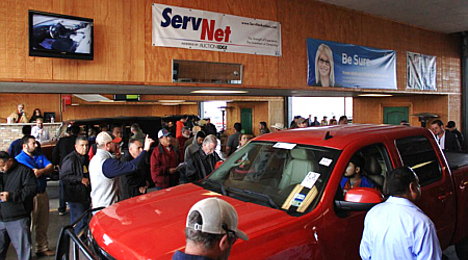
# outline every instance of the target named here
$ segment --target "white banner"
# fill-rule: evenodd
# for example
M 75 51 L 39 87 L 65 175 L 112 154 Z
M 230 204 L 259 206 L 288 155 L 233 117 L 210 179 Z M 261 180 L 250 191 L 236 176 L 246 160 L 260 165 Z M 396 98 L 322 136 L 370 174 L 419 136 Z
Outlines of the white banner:
M 175 47 L 180 48 L 230 52 L 277 56 L 281 56 L 281 24 L 277 22 L 242 17 L 198 10 L 171 6 L 153 3 L 152 12 L 152 19 L 153 29 L 152 40 L 153 46 Z
M 407 70 L 408 76 L 407 89 L 430 90 L 437 90 L 436 81 L 436 72 L 437 74 L 436 65 L 436 56 L 427 55 L 411 52 L 407 52 Z

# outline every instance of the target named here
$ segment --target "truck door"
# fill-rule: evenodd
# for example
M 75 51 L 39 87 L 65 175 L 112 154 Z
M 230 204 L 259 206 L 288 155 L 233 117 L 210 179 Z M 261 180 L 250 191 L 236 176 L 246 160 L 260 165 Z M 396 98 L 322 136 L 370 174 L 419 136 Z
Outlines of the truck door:
M 422 192 L 421 199 L 417 202 L 417 206 L 419 207 L 429 216 L 436 226 L 441 247 L 444 248 L 449 245 L 455 230 L 456 210 L 454 189 L 449 170 L 445 164 L 440 164 L 443 158 L 439 157 L 435 151 L 435 142 L 431 143 L 426 136 L 416 136 L 397 140 L 396 145 L 403 164 L 412 168 L 419 177 Z
M 328 216 L 324 218 L 323 229 L 317 229 L 318 238 L 322 243 L 324 250 L 327 259 L 360 259 L 359 252 L 359 247 L 364 227 L 364 219 L 367 211 L 347 211 L 339 210 L 335 208 L 335 212 L 327 212 Z M 361 149 L 352 154 L 359 154 L 365 161 L 362 171 L 363 175 L 374 184 L 374 189 L 381 189 L 386 175 L 391 168 L 387 150 L 383 144 L 372 144 Z M 340 182 L 336 184 L 338 185 L 335 200 L 344 200 L 344 194 L 342 186 L 345 187 L 347 184 L 343 185 L 344 175 L 340 175 Z M 349 157 L 348 160 L 341 170 L 344 173 L 348 165 Z

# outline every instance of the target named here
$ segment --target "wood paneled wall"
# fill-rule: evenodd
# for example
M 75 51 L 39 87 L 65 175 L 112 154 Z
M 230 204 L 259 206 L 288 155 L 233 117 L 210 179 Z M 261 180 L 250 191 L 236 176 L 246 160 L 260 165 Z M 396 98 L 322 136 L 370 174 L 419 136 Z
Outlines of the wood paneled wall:
M 231 108 L 227 110 L 227 118 L 226 123 L 227 125 L 226 134 L 229 135 L 233 134 L 235 132 L 234 125 L 237 122 L 241 122 L 241 108 L 252 108 L 252 132 L 255 136 L 259 136 L 259 125 L 261 121 L 265 121 L 268 125 L 269 113 L 268 106 L 268 102 L 262 101 L 258 102 L 230 102 L 227 106 Z
M 223 13 L 240 16 L 277 21 L 282 24 L 282 56 L 278 57 L 173 48 L 153 47 L 151 43 L 152 28 L 151 5 L 154 0 L 10 0 L 1 0 L 0 5 L 0 80 L 11 80 L 39 82 L 64 82 L 127 84 L 171 84 L 171 59 L 177 59 L 219 62 L 240 63 L 244 65 L 243 85 L 264 88 L 284 88 L 307 89 L 307 61 L 306 38 L 312 38 L 396 50 L 397 54 L 397 75 L 399 91 L 406 91 L 406 50 L 437 56 L 437 75 L 438 93 L 460 93 L 460 40 L 458 36 L 429 31 L 366 15 L 346 9 L 310 0 L 260 0 L 256 1 L 242 0 L 237 1 L 225 0 L 213 1 L 203 0 L 191 1 L 169 0 L 158 0 L 159 3 Z M 93 18 L 95 22 L 95 59 L 91 61 L 28 57 L 28 9 Z
M 264 118 L 257 122 L 256 128 L 260 121 L 269 121 L 273 124 L 277 122 L 281 122 L 283 117 L 283 102 L 282 98 L 276 97 L 243 97 L 199 96 L 189 96 L 182 98 L 189 101 L 194 101 L 193 104 L 175 105 L 171 106 L 155 104 L 151 104 L 149 101 L 153 102 L 159 100 L 181 99 L 180 96 L 141 95 L 141 103 L 108 104 L 104 103 L 90 103 L 72 95 L 72 104 L 79 104 L 76 106 L 67 105 L 62 112 L 62 116 L 63 120 L 83 119 L 90 118 L 106 117 L 129 116 L 166 116 L 187 114 L 188 115 L 198 115 L 198 102 L 202 100 L 204 101 L 217 100 L 237 100 L 244 104 L 251 104 L 250 106 L 255 109 L 257 107 L 254 103 L 259 101 L 268 104 L 266 113 L 262 104 L 261 107 L 261 113 L 256 115 L 260 118 Z M 5 123 L 8 116 L 16 110 L 17 104 L 23 103 L 25 106 L 25 110 L 30 116 L 35 108 L 39 108 L 43 112 L 55 112 L 57 123 L 60 119 L 60 94 L 0 94 L 0 123 Z M 103 95 L 111 99 L 112 95 Z
M 63 112 L 64 120 L 78 119 L 93 118 L 105 117 L 134 116 L 169 116 L 181 114 L 185 114 L 180 112 L 182 110 L 187 111 L 191 111 L 193 106 L 197 109 L 197 105 L 176 105 L 172 106 L 158 105 L 86 105 L 82 106 L 67 106 L 66 110 Z M 181 107 L 186 107 L 188 108 L 181 109 Z
M 460 122 L 461 118 L 460 116 L 461 102 L 460 95 L 419 95 L 415 97 L 402 97 L 380 98 L 363 98 L 365 97 L 354 98 L 353 103 L 353 122 L 358 123 L 383 124 L 383 106 L 408 106 L 410 109 L 409 113 L 410 117 L 409 123 L 413 126 L 419 126 L 421 125 L 417 117 L 411 116 L 411 115 L 419 113 L 433 113 L 439 115 L 440 119 L 445 123 L 449 121 L 454 121 L 457 123 L 457 127 L 459 130 L 461 125 Z
M 78 98 L 74 97 L 74 103 L 81 104 L 77 106 L 66 106 L 62 113 L 63 120 L 82 119 L 90 118 L 128 116 L 169 116 L 181 114 L 198 114 L 198 104 L 168 106 L 155 104 L 124 104 L 120 105 L 112 104 L 92 104 L 85 102 Z M 17 104 L 23 103 L 25 106 L 25 111 L 31 116 L 35 108 L 39 108 L 42 112 L 55 112 L 57 123 L 60 119 L 60 95 L 56 94 L 0 94 L 0 122 L 5 123 L 8 116 L 16 110 Z
M 31 117 L 35 109 L 38 108 L 41 110 L 42 114 L 45 112 L 55 112 L 57 121 L 59 120 L 60 110 L 60 99 L 59 95 L 55 94 L 0 94 L 0 123 L 6 123 L 6 118 L 12 113 L 16 111 L 17 105 L 21 103 L 25 105 L 24 111 Z
M 277 101 L 270 101 L 268 104 L 269 121 L 263 120 L 260 121 L 265 121 L 270 129 L 271 130 L 270 126 L 275 124 L 278 123 L 282 123 L 286 125 L 287 125 L 287 122 L 284 122 L 284 100 L 281 100 Z

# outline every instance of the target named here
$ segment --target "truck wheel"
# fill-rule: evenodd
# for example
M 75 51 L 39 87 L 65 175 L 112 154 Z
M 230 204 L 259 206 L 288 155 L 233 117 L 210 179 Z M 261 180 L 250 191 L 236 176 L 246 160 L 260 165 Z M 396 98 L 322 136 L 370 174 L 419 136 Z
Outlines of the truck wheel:
M 468 259 L 468 237 L 467 237 L 465 238 L 464 238 L 455 245 L 455 250 L 457 255 L 460 260 L 467 259 Z

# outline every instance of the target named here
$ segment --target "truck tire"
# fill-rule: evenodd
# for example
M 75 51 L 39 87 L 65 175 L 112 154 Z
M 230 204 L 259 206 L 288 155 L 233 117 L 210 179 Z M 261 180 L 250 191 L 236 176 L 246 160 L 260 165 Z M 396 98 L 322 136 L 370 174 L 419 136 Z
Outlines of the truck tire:
M 465 237 L 455 245 L 455 250 L 457 255 L 460 260 L 467 260 L 468 258 L 468 237 Z

